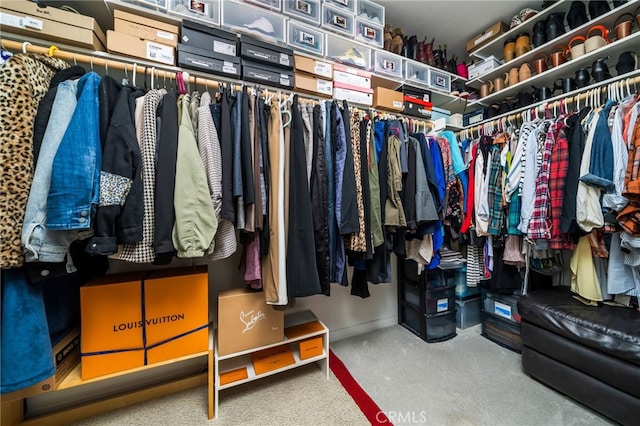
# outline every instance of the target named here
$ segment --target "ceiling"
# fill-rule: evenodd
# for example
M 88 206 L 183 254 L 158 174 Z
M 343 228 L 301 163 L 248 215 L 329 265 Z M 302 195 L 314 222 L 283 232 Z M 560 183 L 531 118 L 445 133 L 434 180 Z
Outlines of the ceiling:
M 541 10 L 542 0 L 535 1 L 527 0 L 489 0 L 375 0 L 375 2 L 385 6 L 385 21 L 395 27 L 401 27 L 408 36 L 414 34 L 418 36 L 418 40 L 422 40 L 425 35 L 430 38 L 435 37 L 434 45 L 447 44 L 448 56 L 449 60 L 454 53 L 461 59 L 469 57 L 466 53 L 466 44 L 467 40 L 483 31 L 499 20 L 509 24 L 513 16 L 525 7 L 529 7 L 535 10 Z

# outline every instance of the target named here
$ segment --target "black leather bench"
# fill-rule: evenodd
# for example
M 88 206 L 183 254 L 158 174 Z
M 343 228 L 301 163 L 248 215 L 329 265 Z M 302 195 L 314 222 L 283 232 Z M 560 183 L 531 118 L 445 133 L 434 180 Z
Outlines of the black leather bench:
M 637 425 L 640 420 L 640 312 L 630 308 L 608 306 L 590 307 L 574 299 L 569 289 L 556 287 L 532 292 L 518 300 L 518 309 L 522 318 L 521 335 L 523 342 L 522 360 L 523 370 L 534 378 L 621 424 Z

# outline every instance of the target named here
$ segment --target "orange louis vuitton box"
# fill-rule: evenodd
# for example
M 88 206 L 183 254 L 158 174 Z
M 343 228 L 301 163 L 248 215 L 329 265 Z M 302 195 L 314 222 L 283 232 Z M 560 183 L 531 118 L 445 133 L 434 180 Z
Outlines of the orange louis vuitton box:
M 303 360 L 319 356 L 323 354 L 323 336 L 319 336 L 313 338 L 307 339 L 300 342 L 299 345 L 300 359 Z
M 208 275 L 205 267 L 107 276 L 96 279 L 81 288 L 81 328 L 82 380 L 159 362 L 208 350 Z
M 243 380 L 248 378 L 248 372 L 246 367 L 236 369 L 221 373 L 219 379 L 221 387 L 222 386 L 236 381 Z
M 293 354 L 289 345 L 283 345 L 256 352 L 252 354 L 252 361 L 255 373 L 258 375 L 274 370 L 282 368 L 295 363 L 295 360 Z

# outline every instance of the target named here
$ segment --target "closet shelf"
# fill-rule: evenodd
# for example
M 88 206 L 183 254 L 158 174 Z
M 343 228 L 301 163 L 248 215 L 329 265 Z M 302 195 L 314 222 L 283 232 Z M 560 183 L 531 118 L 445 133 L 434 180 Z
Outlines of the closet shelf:
M 478 88 L 481 82 L 489 81 L 506 73 L 512 68 L 519 67 L 526 62 L 531 63 L 538 54 L 543 53 L 548 57 L 553 47 L 561 45 L 566 47 L 571 39 L 577 35 L 581 35 L 586 36 L 587 32 L 593 25 L 598 24 L 604 25 L 607 28 L 613 28 L 616 20 L 622 13 L 632 13 L 639 5 L 634 2 L 630 2 L 599 17 L 556 38 L 510 61 L 503 64 L 487 73 L 468 81 L 467 85 Z M 500 44 L 500 52 L 494 55 L 497 59 L 502 59 L 502 44 Z M 536 20 L 537 15 L 529 20 Z M 501 37 L 500 40 L 506 40 Z M 561 4 L 557 3 L 554 6 Z
M 538 87 L 545 86 L 552 88 L 553 84 L 558 78 L 573 77 L 574 72 L 583 67 L 590 67 L 594 60 L 607 56 L 614 60 L 622 53 L 626 51 L 635 49 L 640 43 L 640 30 L 631 35 L 586 54 L 576 59 L 571 60 L 548 70 L 543 73 L 535 75 L 528 79 L 517 83 L 502 90 L 470 103 L 469 106 L 487 106 L 500 101 L 510 96 L 515 96 L 519 91 L 527 90 L 534 86 Z M 615 66 L 611 63 L 608 70 L 615 71 Z M 603 83 L 597 83 L 598 86 Z

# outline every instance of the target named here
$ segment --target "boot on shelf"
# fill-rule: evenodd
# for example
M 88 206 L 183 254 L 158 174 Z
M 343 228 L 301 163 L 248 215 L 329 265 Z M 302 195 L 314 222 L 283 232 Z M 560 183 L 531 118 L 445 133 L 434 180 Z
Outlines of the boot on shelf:
M 431 66 L 435 66 L 435 57 L 433 49 L 433 45 L 436 38 L 432 38 L 431 42 L 427 43 L 426 40 L 427 40 L 426 35 L 424 41 L 423 47 L 424 45 L 424 50 L 425 60 L 426 64 L 427 64 Z
M 391 45 L 393 37 L 392 31 L 391 24 L 387 23 L 384 28 L 384 50 L 389 51 L 391 51 Z
M 392 53 L 401 54 L 403 49 L 404 41 L 404 33 L 402 29 L 398 27 L 393 30 L 393 36 L 390 45 L 390 50 Z
M 415 59 L 417 61 L 422 63 L 426 62 L 426 55 L 425 40 L 418 42 L 417 49 L 417 55 Z
M 454 73 L 457 73 L 457 56 L 454 54 L 451 59 L 451 60 L 448 61 L 448 67 L 447 71 Z
M 417 36 L 415 35 L 411 35 L 407 40 L 407 53 L 406 57 L 415 61 L 418 55 L 418 45 Z
M 443 60 L 443 50 L 442 45 L 439 45 L 439 49 L 434 50 L 435 66 L 436 67 L 440 69 L 444 69 Z
M 449 72 L 451 71 L 451 69 L 449 61 L 447 58 L 447 46 L 445 43 L 442 53 L 442 69 Z

